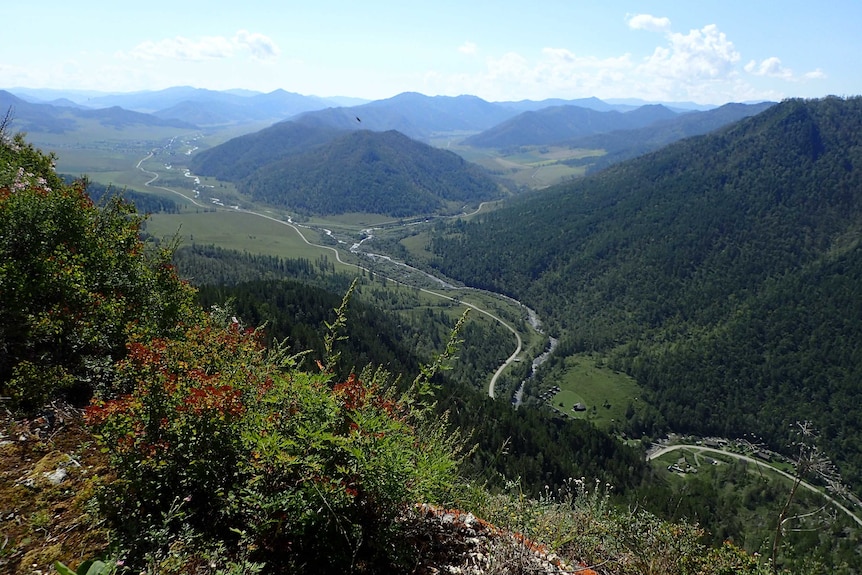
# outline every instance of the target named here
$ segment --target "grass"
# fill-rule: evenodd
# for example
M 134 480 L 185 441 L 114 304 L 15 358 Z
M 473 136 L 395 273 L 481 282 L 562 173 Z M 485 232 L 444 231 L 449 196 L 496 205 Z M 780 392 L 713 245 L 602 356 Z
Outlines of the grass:
M 567 166 L 564 161 L 604 155 L 604 150 L 589 150 L 564 146 L 521 146 L 516 149 L 504 151 L 469 147 L 453 139 L 445 142 L 433 141 L 434 145 L 444 146 L 468 160 L 484 167 L 493 173 L 508 179 L 518 186 L 534 189 L 550 186 L 569 179 L 583 176 L 586 168 L 582 166 Z
M 215 244 L 224 248 L 289 258 L 304 258 L 312 260 L 324 256 L 334 263 L 338 271 L 356 271 L 353 266 L 343 266 L 336 261 L 333 252 L 329 249 L 312 246 L 304 242 L 296 231 L 285 223 L 281 223 L 245 213 L 220 210 L 182 213 L 178 214 L 153 214 L 146 224 L 146 231 L 157 238 L 173 238 L 176 234 L 182 244 Z M 319 241 L 318 233 L 304 228 L 303 233 L 311 243 Z
M 561 391 L 548 400 L 551 406 L 572 417 L 591 420 L 598 428 L 607 429 L 616 421 L 624 420 L 629 403 L 637 411 L 642 391 L 635 381 L 628 376 L 605 367 L 599 357 L 583 354 L 579 354 L 565 358 L 561 367 L 557 367 L 548 375 L 543 378 L 545 382 L 552 382 L 560 387 Z M 587 411 L 575 412 L 571 409 L 579 402 L 587 407 Z

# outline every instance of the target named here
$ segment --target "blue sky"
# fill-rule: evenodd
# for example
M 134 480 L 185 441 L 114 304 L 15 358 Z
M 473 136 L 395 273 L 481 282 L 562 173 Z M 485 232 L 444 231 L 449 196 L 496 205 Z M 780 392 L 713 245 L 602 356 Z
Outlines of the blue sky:
M 3 3 L 4 25 L 0 40 L 0 88 L 22 87 L 116 91 L 156 90 L 180 84 L 216 90 L 242 88 L 267 92 L 278 88 L 309 95 L 384 98 L 409 90 L 432 95 L 474 94 L 490 101 L 580 97 L 622 98 L 719 104 L 731 101 L 862 94 L 862 65 L 856 63 L 862 51 L 862 1 L 852 0 L 766 2 L 758 0 L 624 2 L 611 0 L 592 2 L 546 0 L 539 3 L 474 0 L 377 1 L 315 0 L 294 1 L 105 0 L 29 0 Z

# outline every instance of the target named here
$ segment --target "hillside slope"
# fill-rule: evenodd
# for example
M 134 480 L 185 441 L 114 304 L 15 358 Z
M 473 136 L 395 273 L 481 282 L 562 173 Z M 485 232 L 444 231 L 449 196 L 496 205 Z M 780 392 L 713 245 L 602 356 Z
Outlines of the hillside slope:
M 458 211 L 465 205 L 500 197 L 498 187 L 482 169 L 464 160 L 456 154 L 417 142 L 395 131 L 381 132 L 360 131 L 344 134 L 327 144 L 300 155 L 290 155 L 263 165 L 238 182 L 238 188 L 256 201 L 289 208 L 303 213 L 336 214 L 351 212 L 379 213 L 397 217 L 434 213 L 440 211 Z
M 318 127 L 287 121 L 278 123 L 259 131 L 234 138 L 212 148 L 199 152 L 193 156 L 189 167 L 194 173 L 229 181 L 239 181 L 266 165 L 292 155 L 300 154 L 327 143 L 344 133 L 334 128 Z
M 785 443 L 788 422 L 810 418 L 821 431 L 831 454 L 842 461 L 845 476 L 857 481 L 862 473 L 860 378 L 862 371 L 862 309 L 857 279 L 862 271 L 862 99 L 830 98 L 818 101 L 789 100 L 713 135 L 694 138 L 611 168 L 598 175 L 515 201 L 478 223 L 455 225 L 433 243 L 440 269 L 453 277 L 518 297 L 539 311 L 564 336 L 560 354 L 596 349 L 609 355 L 614 365 L 636 376 L 672 427 L 704 434 L 740 435 L 754 431 L 779 448 Z M 660 430 L 661 422 L 647 422 L 646 429 Z

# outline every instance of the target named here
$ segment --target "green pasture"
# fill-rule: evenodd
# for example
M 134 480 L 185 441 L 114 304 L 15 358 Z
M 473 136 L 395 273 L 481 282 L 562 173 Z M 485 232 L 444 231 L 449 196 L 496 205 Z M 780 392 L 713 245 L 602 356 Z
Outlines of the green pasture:
M 335 264 L 337 271 L 351 271 L 356 269 L 351 266 L 343 266 L 336 261 L 332 250 L 307 244 L 293 227 L 287 224 L 246 213 L 227 210 L 182 213 L 178 214 L 153 214 L 146 223 L 146 231 L 155 237 L 169 239 L 177 236 L 182 244 L 214 244 L 224 248 L 289 258 L 304 258 L 313 260 L 324 255 Z M 302 232 L 309 242 L 315 243 L 319 241 L 318 234 L 312 230 L 302 228 Z
M 406 236 L 399 241 L 400 245 L 404 247 L 410 255 L 410 257 L 418 261 L 427 262 L 435 258 L 427 248 L 429 244 L 431 236 L 427 230 L 417 230 L 416 233 Z
M 514 180 L 529 187 L 546 187 L 570 179 L 583 176 L 586 170 L 584 166 L 573 167 L 563 164 L 553 163 L 536 167 L 532 174 L 529 174 L 529 181 L 526 173 L 521 173 L 516 176 Z
M 600 428 L 608 429 L 614 421 L 624 421 L 629 404 L 637 411 L 642 391 L 635 381 L 627 375 L 613 370 L 605 366 L 599 357 L 586 354 L 579 354 L 564 358 L 562 367 L 557 367 L 547 376 L 542 379 L 546 385 L 558 385 L 562 390 L 548 400 L 550 405 L 574 418 L 588 419 Z M 588 410 L 577 412 L 571 411 L 577 403 L 583 404 Z
M 604 150 L 590 150 L 565 146 L 522 146 L 509 150 L 499 150 L 469 147 L 453 140 L 446 142 L 446 148 L 457 153 L 467 160 L 483 166 L 493 174 L 507 178 L 519 186 L 535 189 L 550 186 L 572 178 L 584 176 L 584 166 L 569 166 L 562 162 L 569 160 L 604 155 Z
M 387 224 L 393 222 L 393 217 L 379 214 L 357 213 L 347 213 L 345 214 L 331 215 L 323 217 L 318 216 L 314 216 L 308 219 L 308 223 L 316 225 L 328 226 L 338 226 L 348 228 L 354 228 L 358 229 Z

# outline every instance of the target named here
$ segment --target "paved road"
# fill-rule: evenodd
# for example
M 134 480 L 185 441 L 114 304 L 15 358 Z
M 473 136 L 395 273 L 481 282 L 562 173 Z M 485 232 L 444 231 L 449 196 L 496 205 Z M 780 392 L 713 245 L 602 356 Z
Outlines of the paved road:
M 669 446 L 663 447 L 647 455 L 647 459 L 652 460 L 672 451 L 682 449 L 689 449 L 693 451 L 711 452 L 732 457 L 750 462 L 780 474 L 795 482 L 796 477 L 782 470 L 776 468 L 752 457 L 719 449 L 689 444 L 676 444 Z M 859 525 L 862 526 L 862 519 L 836 499 L 807 482 L 803 480 L 800 485 L 811 491 L 820 495 L 833 504 L 851 518 Z

